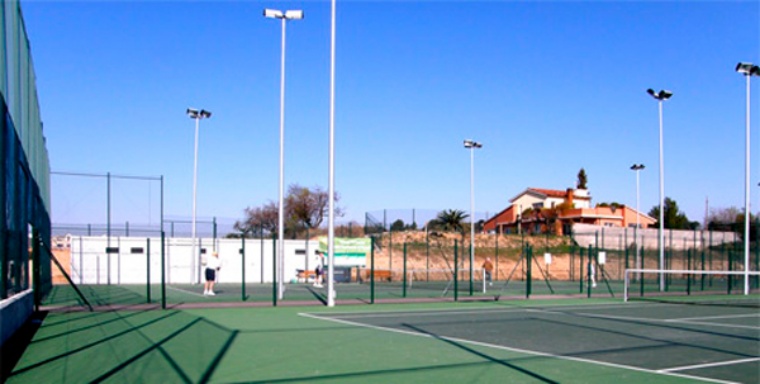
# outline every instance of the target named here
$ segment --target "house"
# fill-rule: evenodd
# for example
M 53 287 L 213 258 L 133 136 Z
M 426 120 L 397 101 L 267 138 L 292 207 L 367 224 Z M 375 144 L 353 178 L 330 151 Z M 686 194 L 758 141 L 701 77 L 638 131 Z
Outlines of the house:
M 649 216 L 627 206 L 603 206 L 591 207 L 591 197 L 586 189 L 573 189 L 559 190 L 536 188 L 528 188 L 510 200 L 511 205 L 483 223 L 483 231 L 489 233 L 542 233 L 569 234 L 574 223 L 580 223 L 614 227 L 635 227 L 638 218 L 640 227 L 645 228 L 652 226 L 656 220 Z

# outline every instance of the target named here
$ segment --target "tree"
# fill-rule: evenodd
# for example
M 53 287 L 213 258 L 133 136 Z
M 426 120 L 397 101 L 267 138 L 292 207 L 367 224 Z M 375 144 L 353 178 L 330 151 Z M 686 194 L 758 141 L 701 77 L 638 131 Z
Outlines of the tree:
M 406 227 L 403 221 L 404 220 L 398 219 L 392 223 L 390 229 L 392 231 L 402 231 L 406 229 Z
M 460 210 L 450 209 L 452 210 L 444 210 L 438 213 L 437 217 L 430 223 L 433 228 L 448 231 L 460 232 L 464 236 L 464 220 L 470 216 Z
M 253 208 L 249 207 L 245 209 L 245 219 L 236 222 L 234 226 L 235 229 L 243 233 L 249 232 L 258 234 L 263 237 L 263 231 L 267 231 L 269 233 L 273 233 L 277 231 L 278 219 L 278 205 L 270 200 L 269 202 L 260 207 Z
M 580 189 L 587 189 L 587 176 L 584 168 L 581 168 L 577 176 L 577 188 Z
M 676 201 L 667 197 L 664 199 L 664 228 L 669 229 L 695 229 L 699 227 L 699 222 L 690 222 L 686 215 L 680 211 Z M 649 216 L 658 219 L 654 226 L 659 226 L 659 216 L 660 212 L 659 206 L 654 206 L 649 212 Z
M 329 206 L 328 193 L 318 186 L 311 189 L 294 184 L 287 189 L 287 194 L 284 198 L 284 213 L 285 237 L 295 238 L 300 233 L 308 229 L 318 228 L 323 222 L 328 213 Z M 277 232 L 278 218 L 278 205 L 271 201 L 261 207 L 251 208 L 245 208 L 245 220 L 236 222 L 235 227 L 240 232 L 250 231 L 257 232 L 260 225 L 267 231 L 271 233 Z M 336 216 L 342 216 L 343 210 L 336 206 L 335 211 Z M 339 201 L 339 197 L 336 192 L 335 201 Z

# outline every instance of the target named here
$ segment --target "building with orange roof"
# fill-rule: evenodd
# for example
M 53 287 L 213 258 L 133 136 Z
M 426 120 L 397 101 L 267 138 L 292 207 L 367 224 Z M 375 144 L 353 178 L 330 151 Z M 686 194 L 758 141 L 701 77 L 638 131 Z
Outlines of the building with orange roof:
M 540 233 L 569 234 L 574 223 L 579 223 L 613 227 L 635 227 L 637 215 L 640 228 L 647 228 L 655 224 L 655 219 L 634 209 L 624 205 L 591 207 L 591 197 L 587 189 L 572 189 L 560 190 L 537 188 L 528 188 L 510 200 L 510 205 L 484 223 L 483 231 L 490 233 Z

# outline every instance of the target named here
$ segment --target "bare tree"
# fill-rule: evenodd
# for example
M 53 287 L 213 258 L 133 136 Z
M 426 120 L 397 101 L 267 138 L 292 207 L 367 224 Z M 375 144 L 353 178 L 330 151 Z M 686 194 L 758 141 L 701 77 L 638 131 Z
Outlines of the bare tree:
M 303 231 L 320 227 L 328 213 L 329 208 L 328 193 L 320 187 L 308 188 L 295 184 L 289 186 L 284 201 L 284 221 L 285 237 L 294 238 Z M 261 225 L 266 232 L 273 233 L 277 231 L 278 221 L 278 205 L 271 201 L 261 207 L 245 208 L 245 220 L 236 222 L 235 228 L 241 232 L 250 231 L 255 233 Z M 336 206 L 335 211 L 336 216 L 343 216 L 343 210 Z M 336 192 L 335 201 L 340 199 Z
M 277 232 L 278 218 L 278 205 L 270 200 L 269 202 L 260 207 L 253 208 L 249 207 L 245 209 L 245 219 L 236 222 L 234 226 L 236 230 L 244 233 L 248 232 L 253 233 L 258 233 L 263 236 L 262 230 L 271 233 Z

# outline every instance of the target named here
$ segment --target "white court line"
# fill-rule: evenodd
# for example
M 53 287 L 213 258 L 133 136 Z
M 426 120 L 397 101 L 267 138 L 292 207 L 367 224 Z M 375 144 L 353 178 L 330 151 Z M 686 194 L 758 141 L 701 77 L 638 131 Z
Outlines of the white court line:
M 205 297 L 205 296 L 199 293 L 191 291 L 173 287 L 168 285 L 165 286 L 168 288 L 177 291 L 187 293 L 198 296 Z
M 655 323 L 678 323 L 709 326 L 726 328 L 747 329 L 760 329 L 760 326 L 751 326 L 731 324 L 726 324 L 683 320 L 673 319 L 657 319 L 634 317 L 625 316 L 605 315 L 586 313 L 567 313 L 549 310 L 531 309 L 530 312 L 548 313 L 562 315 L 576 315 L 586 317 L 615 320 L 625 320 L 646 322 Z M 740 317 L 754 316 L 756 315 L 743 315 Z
M 402 314 L 412 316 L 425 316 L 437 314 L 448 315 L 483 313 L 504 313 L 524 311 L 527 312 L 540 311 L 540 308 L 530 307 L 509 307 L 507 308 L 487 308 L 467 310 L 457 309 L 426 309 L 399 311 L 387 311 L 379 312 L 375 310 L 363 312 L 324 312 L 310 313 L 316 316 L 327 316 L 345 318 L 384 317 L 393 317 Z M 627 308 L 652 306 L 649 304 L 644 304 L 634 305 L 622 303 L 598 303 L 600 304 L 577 306 L 568 305 L 566 306 L 555 306 L 551 307 L 562 310 L 569 309 L 575 310 L 584 309 L 598 309 L 601 307 L 607 308 L 622 307 Z
M 710 363 L 695 365 L 671 368 L 659 370 L 658 372 L 670 372 L 684 370 L 689 370 L 705 368 L 720 366 L 740 364 L 748 362 L 760 361 L 760 356 L 755 358 L 751 358 L 729 361 Z
M 708 322 L 692 321 L 667 321 L 672 323 L 689 324 L 709 326 L 729 328 L 747 329 L 756 330 L 760 330 L 760 326 L 748 326 L 744 325 L 726 324 Z
M 675 321 L 673 322 L 682 321 L 699 320 L 722 319 L 740 318 L 745 317 L 760 317 L 760 313 L 755 313 L 753 314 L 741 314 L 731 315 L 709 316 L 696 317 L 680 318 L 670 319 L 667 321 Z
M 547 353 L 503 346 L 457 338 L 441 336 L 436 336 L 435 338 L 462 343 L 487 347 L 496 349 L 521 353 L 529 355 L 540 356 L 605 366 L 642 372 L 700 380 L 713 383 L 732 384 L 737 384 L 734 382 L 669 372 L 663 372 L 636 367 L 623 365 L 568 356 L 558 355 Z M 320 317 L 309 313 L 299 313 L 300 316 L 326 321 L 330 321 L 349 325 L 383 331 L 398 333 L 412 336 L 433 338 L 432 335 L 422 333 L 358 323 L 350 321 L 331 318 Z

